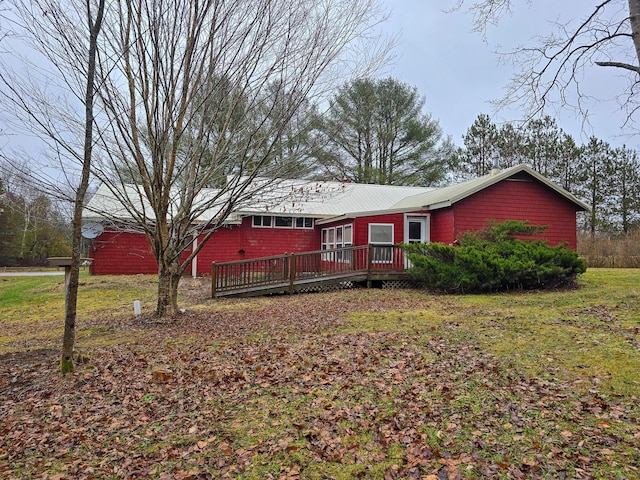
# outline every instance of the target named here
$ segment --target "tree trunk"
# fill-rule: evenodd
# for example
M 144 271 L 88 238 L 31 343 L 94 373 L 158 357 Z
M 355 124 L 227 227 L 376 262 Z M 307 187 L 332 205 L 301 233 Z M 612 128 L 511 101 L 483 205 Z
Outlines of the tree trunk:
M 72 259 L 68 283 L 65 289 L 65 320 L 62 353 L 60 369 L 63 374 L 74 370 L 73 355 L 75 340 L 75 326 L 82 238 L 81 237 L 82 211 L 89 180 L 93 142 L 92 138 L 94 117 L 93 112 L 95 70 L 97 50 L 97 41 L 101 26 L 104 10 L 105 0 L 100 0 L 95 22 L 88 18 L 90 32 L 88 65 L 85 98 L 85 128 L 84 149 L 81 179 L 77 189 L 74 207 L 72 239 Z M 89 6 L 86 11 L 90 11 Z
M 178 264 L 169 264 L 171 265 L 159 267 L 158 282 L 158 289 L 156 315 L 161 317 L 175 315 L 178 311 L 178 306 L 177 302 L 178 294 L 178 287 L 181 276 Z
M 80 227 L 76 227 L 81 221 L 81 211 L 76 210 L 74 214 L 73 225 L 74 237 L 72 243 L 72 261 L 69 272 L 68 281 L 65 286 L 65 316 L 63 340 L 62 353 L 60 365 L 60 370 L 63 374 L 74 370 L 73 354 L 75 342 L 75 328 L 77 297 L 79 282 L 80 256 L 80 241 L 76 241 L 76 231 L 80 232 Z
M 629 15 L 633 40 L 636 54 L 638 61 L 637 65 L 640 65 L 640 0 L 629 0 Z

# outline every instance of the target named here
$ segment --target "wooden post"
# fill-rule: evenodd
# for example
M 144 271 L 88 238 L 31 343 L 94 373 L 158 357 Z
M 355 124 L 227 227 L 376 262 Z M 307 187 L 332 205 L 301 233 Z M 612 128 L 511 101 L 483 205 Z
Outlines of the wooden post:
M 351 273 L 355 272 L 356 260 L 355 258 L 356 254 L 356 250 L 351 246 L 348 251 L 349 251 L 350 257 L 350 269 Z
M 296 269 L 295 254 L 291 254 L 289 258 L 289 294 L 293 294 L 294 292 L 294 288 L 296 272 Z
M 284 252 L 282 259 L 282 267 L 281 280 L 284 281 L 284 280 L 289 278 L 290 272 L 288 264 L 289 264 L 289 255 L 291 255 L 287 252 Z
M 216 298 L 216 263 L 212 261 L 211 279 L 212 283 L 211 292 L 211 296 L 212 298 Z
M 48 263 L 52 266 L 60 267 L 60 266 L 64 267 L 65 277 L 65 306 L 67 299 L 67 293 L 69 288 L 71 273 L 71 269 L 72 257 L 48 257 Z M 91 264 L 93 262 L 93 258 L 87 258 L 81 257 L 79 260 L 81 265 L 85 263 Z
M 372 272 L 373 250 L 373 244 L 368 244 L 367 257 L 367 288 L 371 288 L 371 277 Z

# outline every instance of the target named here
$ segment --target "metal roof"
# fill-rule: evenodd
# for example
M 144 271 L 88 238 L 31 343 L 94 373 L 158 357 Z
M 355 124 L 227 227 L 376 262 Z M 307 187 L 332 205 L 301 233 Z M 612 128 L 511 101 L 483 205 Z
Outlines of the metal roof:
M 394 186 L 298 180 L 281 180 L 239 204 L 228 220 L 236 224 L 239 218 L 244 215 L 265 214 L 280 216 L 306 216 L 318 218 L 332 217 L 355 212 L 380 211 L 390 210 L 392 206 L 408 196 L 429 192 L 433 188 L 421 187 Z M 120 193 L 101 185 L 84 210 L 82 217 L 86 220 L 115 219 L 131 220 L 132 216 L 118 199 Z M 134 201 L 136 208 L 144 208 L 146 218 L 153 221 L 153 213 L 147 201 L 141 199 L 141 190 L 134 185 L 126 185 L 122 192 Z M 198 222 L 209 221 L 217 215 L 226 198 L 223 194 L 217 202 L 198 216 Z M 212 198 L 220 192 L 215 189 L 204 189 L 198 197 L 198 203 L 205 202 L 207 198 Z
M 527 166 L 520 165 L 444 188 L 412 187 L 298 180 L 255 180 L 264 181 L 265 188 L 239 203 L 232 214 L 227 219 L 227 223 L 238 223 L 242 216 L 261 214 L 281 216 L 305 216 L 332 221 L 341 217 L 357 216 L 404 211 L 433 210 L 447 207 L 492 185 L 521 173 L 528 175 L 573 203 L 581 210 L 589 210 L 588 206 L 566 191 L 553 183 Z M 87 220 L 116 219 L 132 220 L 132 216 L 117 198 L 123 193 L 113 191 L 102 184 L 84 211 L 83 218 Z M 133 200 L 137 208 L 144 209 L 146 219 L 153 220 L 153 213 L 142 193 L 142 189 L 134 185 L 127 185 L 122 192 Z M 225 202 L 226 196 L 223 194 L 197 217 L 196 222 L 206 222 L 217 216 Z M 198 195 L 195 205 L 204 206 L 208 200 L 220 195 L 220 191 L 215 189 L 205 189 Z M 171 208 L 178 208 L 177 193 Z
M 426 193 L 434 188 L 345 183 L 339 182 L 322 182 L 284 181 L 281 185 L 266 196 L 262 195 L 255 202 L 240 206 L 236 209 L 236 213 L 243 214 L 250 214 L 269 213 L 275 215 L 301 215 L 320 218 L 331 217 L 358 212 L 381 211 L 389 210 L 397 203 L 408 196 Z M 269 196 L 277 200 L 269 204 Z

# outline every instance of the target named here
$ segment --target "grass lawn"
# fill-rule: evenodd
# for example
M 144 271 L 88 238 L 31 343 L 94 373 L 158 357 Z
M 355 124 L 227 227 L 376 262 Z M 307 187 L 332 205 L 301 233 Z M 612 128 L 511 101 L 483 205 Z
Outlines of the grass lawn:
M 86 357 L 75 373 L 63 377 L 56 372 L 63 324 L 63 279 L 59 277 L 0 277 L 0 478 L 204 478 L 281 479 L 417 478 L 428 479 L 493 478 L 640 478 L 640 270 L 591 269 L 580 278 L 580 289 L 488 295 L 440 296 L 414 290 L 350 290 L 331 293 L 249 299 L 209 300 L 207 281 L 184 279 L 180 296 L 186 312 L 176 319 L 159 321 L 152 316 L 156 277 L 81 277 L 77 347 Z M 167 381 L 154 380 L 153 372 L 160 367 L 171 373 Z M 144 315 L 135 318 L 132 301 L 142 300 Z

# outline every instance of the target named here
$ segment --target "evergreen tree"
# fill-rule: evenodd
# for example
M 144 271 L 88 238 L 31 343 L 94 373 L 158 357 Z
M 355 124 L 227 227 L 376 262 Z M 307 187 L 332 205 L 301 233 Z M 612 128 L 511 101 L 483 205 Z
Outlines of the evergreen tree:
M 640 218 L 640 163 L 636 151 L 623 146 L 612 151 L 611 167 L 614 174 L 612 178 L 612 189 L 607 196 L 607 217 L 615 230 L 627 233 L 637 226 Z
M 504 124 L 498 129 L 497 136 L 497 144 L 500 160 L 500 168 L 507 168 L 521 164 L 526 163 L 523 153 L 523 149 L 524 141 L 522 131 L 511 123 L 509 122 Z
M 588 144 L 584 146 L 577 166 L 579 183 L 576 193 L 583 198 L 590 207 L 591 211 L 587 214 L 585 227 L 590 233 L 593 238 L 597 231 L 601 231 L 608 223 L 605 205 L 607 197 L 611 191 L 615 172 L 613 167 L 611 146 L 606 142 L 595 137 L 590 137 Z
M 550 178 L 563 188 L 568 191 L 573 193 L 577 191 L 579 182 L 576 166 L 578 164 L 582 149 L 575 142 L 572 136 L 563 132 L 559 144 L 557 145 L 558 149 L 556 157 L 550 168 Z
M 360 183 L 370 183 L 396 185 L 415 185 L 426 181 L 435 182 L 440 181 L 445 173 L 437 147 L 441 137 L 441 130 L 437 122 L 422 112 L 426 100 L 418 94 L 417 89 L 392 78 L 379 80 L 359 79 L 342 86 L 332 101 L 328 117 L 319 128 L 328 146 L 317 156 L 331 176 L 344 178 Z
M 497 127 L 486 114 L 479 114 L 463 138 L 465 149 L 462 153 L 462 169 L 468 174 L 474 177 L 485 175 L 491 171 L 493 163 L 494 156 L 499 154 L 498 145 L 499 132 Z
M 546 116 L 540 119 L 535 119 L 528 122 L 524 129 L 524 148 L 523 152 L 530 166 L 535 170 L 545 176 L 551 176 L 553 171 L 553 166 L 559 156 L 559 147 L 563 133 L 557 125 L 556 121 L 549 116 Z

